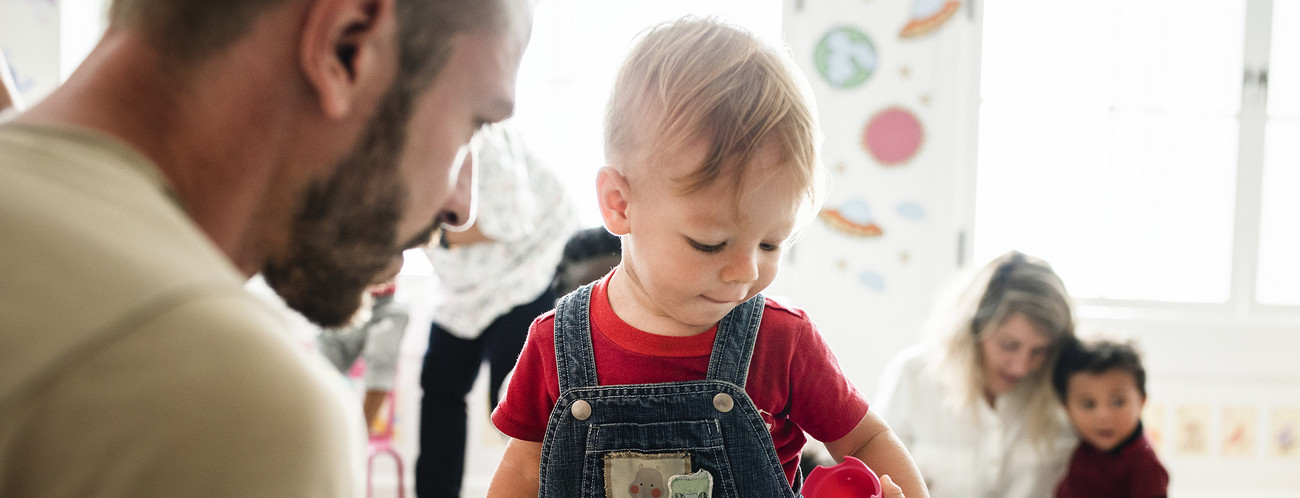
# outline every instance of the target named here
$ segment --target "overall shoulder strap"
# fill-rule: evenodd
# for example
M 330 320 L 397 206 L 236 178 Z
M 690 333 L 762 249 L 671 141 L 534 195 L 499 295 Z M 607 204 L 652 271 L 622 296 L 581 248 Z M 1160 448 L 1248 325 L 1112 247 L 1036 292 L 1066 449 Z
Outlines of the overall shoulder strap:
M 744 388 L 752 355 L 761 322 L 766 300 L 761 293 L 735 308 L 723 318 L 719 323 L 706 377 L 710 380 L 726 381 Z
M 558 380 L 561 394 L 573 388 L 584 387 L 593 387 L 598 385 L 592 342 L 589 309 L 592 289 L 596 281 L 578 289 L 560 299 L 556 306 L 554 328 L 555 350 Z

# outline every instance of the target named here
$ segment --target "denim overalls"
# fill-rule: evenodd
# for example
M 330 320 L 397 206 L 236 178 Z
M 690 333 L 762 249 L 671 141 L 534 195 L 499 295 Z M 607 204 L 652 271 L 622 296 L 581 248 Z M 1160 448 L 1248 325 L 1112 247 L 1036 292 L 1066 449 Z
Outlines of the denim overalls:
M 706 470 L 713 478 L 711 498 L 796 497 L 784 473 L 767 427 L 744 389 L 750 361 L 765 304 L 762 294 L 734 308 L 719 324 L 705 380 L 653 384 L 598 386 L 588 314 L 591 284 L 563 298 L 557 305 L 555 316 L 555 344 L 560 396 L 550 416 L 542 450 L 539 497 L 583 498 L 627 497 L 670 498 L 663 484 L 672 476 Z

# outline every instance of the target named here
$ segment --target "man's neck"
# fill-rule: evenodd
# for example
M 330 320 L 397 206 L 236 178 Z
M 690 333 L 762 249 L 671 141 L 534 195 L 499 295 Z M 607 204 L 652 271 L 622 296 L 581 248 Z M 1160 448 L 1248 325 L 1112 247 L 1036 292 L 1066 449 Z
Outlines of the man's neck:
M 258 95 L 252 81 L 221 73 L 221 59 L 194 69 L 183 78 L 169 73 L 161 55 L 138 36 L 128 33 L 110 33 L 60 89 L 16 120 L 33 124 L 90 129 L 114 137 L 137 150 L 160 170 L 189 216 L 241 270 L 250 275 L 258 270 L 266 257 L 267 246 L 258 234 L 273 231 L 258 229 L 263 223 L 288 223 L 268 215 L 268 190 L 278 179 L 277 160 L 286 140 L 284 130 L 290 128 L 274 121 L 287 119 L 283 103 L 277 106 L 268 95 Z M 257 74 L 246 70 L 237 74 Z

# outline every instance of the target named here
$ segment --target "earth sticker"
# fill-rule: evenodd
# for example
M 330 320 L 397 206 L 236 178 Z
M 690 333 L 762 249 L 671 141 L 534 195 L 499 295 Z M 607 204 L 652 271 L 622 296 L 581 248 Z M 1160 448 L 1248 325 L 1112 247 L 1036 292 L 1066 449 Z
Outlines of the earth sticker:
M 876 48 L 870 39 L 863 31 L 853 27 L 841 26 L 832 29 L 825 34 L 818 43 L 814 53 L 814 62 L 819 72 L 829 84 L 839 88 L 852 88 L 863 84 L 873 73 L 877 65 L 878 59 Z

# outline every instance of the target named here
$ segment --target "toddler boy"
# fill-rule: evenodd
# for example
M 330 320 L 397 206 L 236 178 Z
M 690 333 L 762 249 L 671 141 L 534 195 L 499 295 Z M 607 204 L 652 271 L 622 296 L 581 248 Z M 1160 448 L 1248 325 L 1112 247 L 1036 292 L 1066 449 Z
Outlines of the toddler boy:
M 767 300 L 759 294 L 776 276 L 781 255 L 799 224 L 814 212 L 818 171 L 815 116 L 798 73 L 786 58 L 743 31 L 712 20 L 686 19 L 651 29 L 633 50 L 620 71 L 607 111 L 605 144 L 608 163 L 597 175 L 597 195 L 606 230 L 622 238 L 621 264 L 602 279 L 561 298 L 556 310 L 535 320 L 504 400 L 493 414 L 493 423 L 511 438 L 488 496 L 602 496 L 666 498 L 676 493 L 725 497 L 794 497 L 802 481 L 797 468 L 806 433 L 823 442 L 836 461 L 853 454 L 881 474 L 893 475 L 902 489 L 883 478 L 891 496 L 925 497 L 925 488 L 910 456 L 847 378 L 806 312 Z
M 1088 343 L 1073 343 L 1062 352 L 1053 374 L 1054 386 L 1080 439 L 1070 463 L 1068 473 L 1057 488 L 1056 498 L 1099 497 L 1123 497 L 1140 498 L 1163 497 L 1167 495 L 1168 475 L 1145 437 L 1140 420 L 1140 413 L 1146 400 L 1145 373 L 1138 354 L 1132 345 L 1107 340 Z

